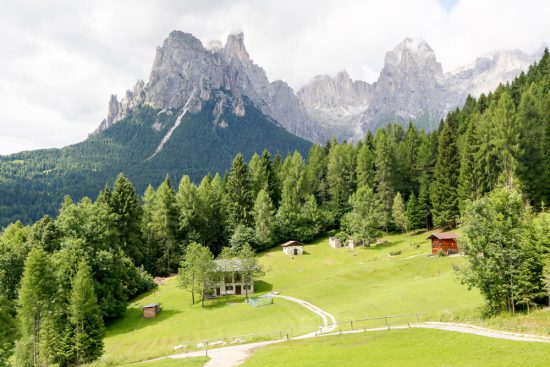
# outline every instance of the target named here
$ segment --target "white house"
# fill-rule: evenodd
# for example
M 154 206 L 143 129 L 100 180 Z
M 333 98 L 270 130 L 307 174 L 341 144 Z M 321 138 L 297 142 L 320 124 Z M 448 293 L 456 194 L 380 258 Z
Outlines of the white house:
M 245 294 L 245 288 L 248 294 L 254 293 L 254 281 L 252 280 L 248 282 L 243 282 L 240 272 L 241 268 L 241 261 L 238 259 L 220 259 L 215 261 L 217 271 L 223 276 L 220 276 L 220 281 L 213 287 L 213 296 L 238 295 Z
M 299 255 L 303 255 L 304 250 L 303 252 L 304 245 L 301 243 L 297 241 L 289 241 L 283 244 L 282 243 L 283 251 L 284 253 L 288 255 L 298 256 Z

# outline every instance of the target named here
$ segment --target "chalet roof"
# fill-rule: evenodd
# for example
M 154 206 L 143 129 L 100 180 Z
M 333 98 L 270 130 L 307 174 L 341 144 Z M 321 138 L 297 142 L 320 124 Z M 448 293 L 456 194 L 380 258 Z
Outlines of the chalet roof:
M 155 308 L 159 306 L 159 304 L 157 303 L 153 303 L 151 304 L 150 304 L 142 306 L 142 309 L 149 308 Z
M 448 239 L 456 239 L 460 236 L 454 232 L 442 232 L 440 233 L 432 233 L 429 237 L 428 235 L 427 239 L 431 239 L 436 238 L 441 240 Z
M 281 245 L 282 247 L 295 246 L 303 246 L 303 244 L 297 241 L 293 240 L 292 240 L 290 241 L 289 241 Z
M 214 260 L 216 266 L 216 270 L 222 272 L 235 272 L 241 270 L 242 267 L 240 259 L 216 259 L 218 260 Z

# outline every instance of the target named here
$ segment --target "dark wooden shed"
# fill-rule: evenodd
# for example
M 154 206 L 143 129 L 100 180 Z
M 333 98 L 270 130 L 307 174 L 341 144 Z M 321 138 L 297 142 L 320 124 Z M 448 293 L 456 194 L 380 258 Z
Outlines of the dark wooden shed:
M 432 243 L 432 254 L 435 255 L 441 250 L 445 255 L 454 254 L 459 252 L 459 248 L 457 242 L 458 235 L 454 232 L 443 232 L 439 233 L 433 233 L 426 239 L 431 239 Z

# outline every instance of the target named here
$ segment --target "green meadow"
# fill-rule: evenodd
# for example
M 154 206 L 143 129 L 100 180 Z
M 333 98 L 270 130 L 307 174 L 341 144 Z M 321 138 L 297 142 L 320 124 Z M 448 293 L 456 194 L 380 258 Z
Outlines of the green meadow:
M 435 366 L 472 367 L 522 367 L 547 367 L 550 363 L 550 345 L 546 343 L 534 343 L 496 339 L 474 335 L 446 331 L 423 329 L 405 329 L 397 330 L 341 335 L 281 343 L 259 349 L 241 366 L 246 367 L 274 366 L 297 367 L 319 366 L 328 367 L 366 366 L 373 367 Z

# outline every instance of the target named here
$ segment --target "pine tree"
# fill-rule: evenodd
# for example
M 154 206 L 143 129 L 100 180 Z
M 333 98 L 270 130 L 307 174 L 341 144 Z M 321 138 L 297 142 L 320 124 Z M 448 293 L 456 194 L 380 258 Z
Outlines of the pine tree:
M 119 174 L 116 180 L 110 197 L 109 204 L 113 213 L 117 214 L 116 223 L 121 248 L 133 261 L 137 265 L 143 265 L 143 260 L 142 235 L 140 226 L 142 211 L 134 186 L 124 175 Z
M 224 203 L 226 228 L 231 234 L 238 225 L 251 226 L 253 222 L 252 214 L 253 204 L 252 191 L 248 169 L 242 154 L 238 153 L 233 162 L 231 171 L 227 177 L 227 181 L 225 187 Z
M 47 215 L 46 215 L 35 223 L 31 228 L 31 230 L 28 236 L 28 241 L 32 247 L 40 246 L 48 253 L 52 253 L 60 249 L 60 244 L 61 234 L 54 221 Z
M 222 208 L 223 188 L 223 181 L 217 173 L 212 180 L 207 176 L 202 180 L 198 188 L 197 192 L 201 208 L 199 218 L 199 226 L 197 229 L 200 235 L 201 242 L 211 249 L 212 253 L 218 253 L 227 242 L 224 235 L 224 229 Z
M 394 194 L 394 190 L 392 172 L 392 167 L 393 163 L 391 147 L 385 130 L 381 129 L 376 133 L 375 140 L 375 152 L 376 156 L 375 160 L 376 170 L 376 176 L 375 174 L 377 191 L 381 201 L 381 206 L 384 220 L 382 222 L 386 232 L 388 232 L 391 219 L 391 212 Z
M 17 325 L 15 321 L 12 308 L 7 298 L 0 294 L 0 367 L 9 367 L 10 365 L 9 360 L 13 353 L 13 351 L 18 332 L 17 331 Z
M 78 270 L 72 283 L 72 287 L 70 301 L 70 319 L 71 323 L 74 327 L 74 348 L 76 365 L 79 365 L 92 362 L 98 359 L 103 354 L 103 343 L 104 327 L 100 309 L 98 305 L 94 290 L 92 277 L 90 269 L 85 261 L 81 261 L 78 266 Z
M 46 254 L 42 248 L 34 248 L 30 252 L 25 262 L 25 267 L 21 283 L 18 302 L 18 319 L 21 324 L 22 339 L 19 345 L 19 359 L 30 362 L 32 366 L 46 366 L 51 357 L 50 355 L 41 353 L 42 351 L 49 350 L 49 345 L 40 339 L 43 334 L 42 326 L 51 315 L 52 300 L 55 300 L 56 286 L 56 279 L 53 271 L 53 267 Z
M 406 213 L 408 229 L 413 230 L 419 229 L 425 227 L 424 214 L 422 207 L 417 199 L 415 193 L 414 195 L 414 191 L 410 196 L 407 202 L 406 207 Z
M 357 158 L 357 166 L 356 170 L 357 180 L 357 187 L 368 186 L 372 188 L 376 187 L 375 161 L 374 142 L 372 134 L 369 130 L 364 141 L 363 145 L 359 148 Z
M 156 239 L 156 233 L 153 219 L 154 215 L 156 198 L 156 193 L 154 188 L 149 184 L 144 193 L 142 200 L 142 210 L 143 212 L 140 225 L 144 243 L 144 268 L 152 274 L 156 274 L 157 269 L 156 264 L 156 259 L 158 258 L 160 251 L 159 243 Z
M 268 193 L 262 189 L 259 192 L 254 205 L 255 229 L 255 233 L 257 241 L 264 248 L 266 248 L 273 244 L 275 233 L 275 223 L 272 203 Z
M 459 205 L 462 213 L 469 202 L 478 198 L 480 187 L 480 177 L 482 174 L 478 169 L 476 162 L 476 156 L 478 155 L 479 145 L 477 134 L 477 126 L 479 122 L 479 115 L 475 113 L 466 131 L 464 139 L 463 148 L 461 152 L 461 161 L 459 173 L 459 183 L 458 187 Z
M 451 226 L 455 226 L 458 218 L 458 195 L 457 188 L 460 163 L 455 132 L 456 127 L 453 115 L 450 114 L 443 126 L 439 139 L 437 160 L 434 173 L 433 182 L 431 188 L 431 199 L 433 207 L 432 213 L 434 222 L 437 227 Z
M 175 194 L 171 184 L 170 178 L 168 175 L 156 192 L 155 196 L 154 209 L 152 219 L 152 227 L 154 232 L 155 238 L 159 243 L 160 255 L 157 260 L 157 273 L 167 275 L 172 273 L 176 268 L 179 255 L 176 246 L 176 237 L 177 211 L 175 205 Z
M 395 225 L 404 232 L 407 232 L 407 220 L 404 202 L 401 195 L 398 191 L 393 200 L 392 209 L 392 220 Z
M 356 186 L 355 178 L 356 160 L 353 145 L 346 143 L 339 144 L 333 143 L 328 154 L 327 173 L 327 178 L 328 188 L 331 200 L 332 210 L 337 223 L 340 219 L 349 209 L 349 205 L 348 201 L 350 196 L 354 191 Z
M 175 198 L 175 205 L 177 213 L 177 228 L 179 233 L 178 238 L 185 241 L 189 239 L 194 240 L 198 240 L 200 228 L 203 224 L 201 220 L 202 210 L 202 203 L 199 197 L 197 188 L 190 180 L 189 176 L 185 175 L 181 180 Z M 205 180 L 209 180 L 206 177 Z
M 533 205 L 538 206 L 546 200 L 544 188 L 549 186 L 550 178 L 545 172 L 549 169 L 545 165 L 545 145 L 545 131 L 544 120 L 539 96 L 541 93 L 537 91 L 533 82 L 526 91 L 521 94 L 521 101 L 518 108 L 517 121 L 519 133 L 518 142 L 518 159 L 517 174 L 520 180 L 524 192 L 530 200 Z M 550 120 L 547 116 L 546 120 Z
M 327 166 L 327 159 L 325 149 L 315 143 L 310 149 L 307 161 L 306 178 L 311 193 L 315 195 L 316 200 L 320 203 L 328 201 L 329 194 L 328 193 L 328 185 L 326 180 Z

